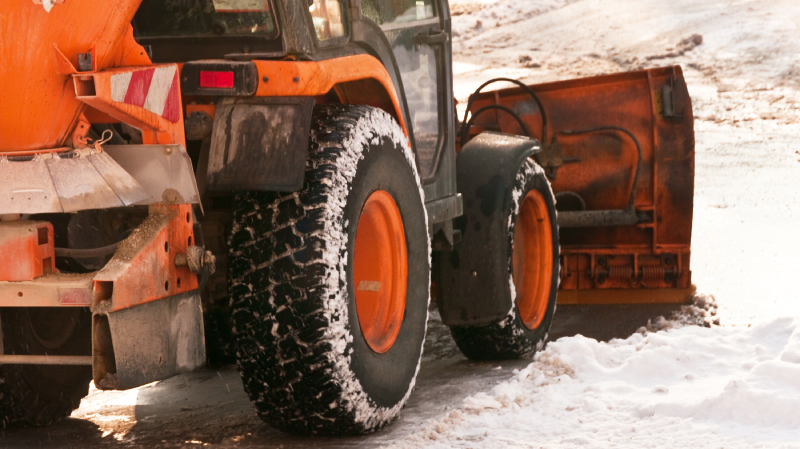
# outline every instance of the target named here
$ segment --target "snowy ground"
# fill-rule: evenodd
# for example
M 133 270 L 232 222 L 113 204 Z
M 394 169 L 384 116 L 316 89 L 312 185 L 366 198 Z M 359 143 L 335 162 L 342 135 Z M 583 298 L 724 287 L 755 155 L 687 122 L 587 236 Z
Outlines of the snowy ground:
M 464 399 L 463 404 L 391 447 L 505 447 L 524 448 L 623 447 L 640 448 L 710 447 L 719 448 L 800 447 L 800 298 L 793 282 L 800 244 L 797 222 L 800 217 L 800 148 L 796 145 L 800 119 L 800 33 L 797 27 L 800 5 L 792 1 L 677 1 L 631 0 L 610 2 L 601 0 L 451 0 L 454 9 L 456 90 L 461 102 L 483 81 L 498 76 L 516 77 L 532 83 L 681 63 L 686 75 L 696 114 L 697 165 L 693 247 L 694 280 L 700 290 L 716 296 L 721 327 L 707 328 L 690 326 L 654 333 L 637 333 L 628 338 L 604 343 L 578 336 L 553 341 L 529 366 L 493 388 Z
M 428 424 L 420 431 L 392 447 L 469 447 L 570 448 L 574 447 L 665 448 L 712 448 L 797 447 L 800 419 L 800 319 L 783 318 L 771 320 L 747 329 L 687 327 L 675 331 L 633 335 L 627 339 L 603 343 L 580 336 L 563 338 L 553 343 L 526 368 L 515 372 L 512 379 L 464 400 L 463 406 Z
M 796 142 L 800 131 L 800 3 L 788 0 L 671 0 L 450 0 L 454 13 L 454 53 L 457 97 L 462 101 L 483 81 L 498 76 L 516 77 L 532 83 L 681 63 L 694 103 L 696 122 L 696 185 L 692 265 L 698 290 L 716 296 L 721 327 L 676 326 L 668 331 L 639 333 L 605 343 L 574 335 L 551 342 L 529 367 L 525 362 L 478 364 L 459 359 L 442 324 L 434 320 L 417 389 L 399 421 L 383 432 L 357 439 L 296 439 L 270 430 L 254 416 L 235 370 L 203 371 L 127 392 L 93 393 L 69 421 L 45 430 L 34 429 L 0 438 L 0 447 L 46 446 L 69 440 L 74 447 L 130 445 L 142 447 L 196 445 L 268 447 L 389 447 L 636 448 L 712 447 L 717 448 L 800 447 L 800 297 L 793 283 L 800 250 L 800 148 Z

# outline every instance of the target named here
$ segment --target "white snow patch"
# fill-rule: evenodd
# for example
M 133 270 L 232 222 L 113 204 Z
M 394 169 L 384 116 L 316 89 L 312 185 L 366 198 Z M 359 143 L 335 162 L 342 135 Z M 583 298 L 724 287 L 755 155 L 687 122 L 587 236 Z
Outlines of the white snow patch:
M 430 423 L 404 441 L 391 447 L 404 448 L 409 447 L 534 447 L 563 448 L 580 446 L 630 448 L 724 447 L 730 448 L 775 447 L 796 447 L 800 434 L 800 365 L 783 359 L 786 354 L 797 348 L 800 319 L 778 318 L 744 329 L 688 327 L 648 334 L 635 334 L 624 340 L 615 340 L 605 343 L 580 336 L 562 338 L 537 355 L 533 363 L 487 393 L 479 393 L 464 400 L 464 406 Z

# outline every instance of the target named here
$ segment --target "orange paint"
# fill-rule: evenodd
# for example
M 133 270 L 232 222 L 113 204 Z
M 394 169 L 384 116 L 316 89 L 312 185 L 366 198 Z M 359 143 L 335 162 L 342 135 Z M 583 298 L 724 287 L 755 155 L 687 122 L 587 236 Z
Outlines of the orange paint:
M 94 279 L 96 292 L 102 299 L 104 288 L 107 295 L 110 291 L 111 310 L 119 310 L 193 290 L 198 288 L 197 275 L 191 272 L 188 267 L 175 265 L 175 255 L 186 253 L 187 247 L 193 245 L 192 205 L 151 205 L 151 215 L 158 215 L 169 218 L 144 246 L 136 253 L 130 261 L 124 262 L 115 270 L 102 270 Z M 108 285 L 113 285 L 109 292 Z
M 688 304 L 696 291 L 696 286 L 692 285 L 688 288 L 630 289 L 590 289 L 560 290 L 558 296 L 558 305 L 598 305 L 621 304 Z
M 360 98 L 359 91 L 369 90 L 371 94 L 362 101 L 352 101 L 344 98 L 342 102 L 349 104 L 365 104 L 382 108 L 394 116 L 407 135 L 407 128 L 401 112 L 400 103 L 392 81 L 386 69 L 378 59 L 368 55 L 355 55 L 320 61 L 255 61 L 259 76 L 259 84 L 256 95 L 260 97 L 281 96 L 309 96 L 314 97 L 324 95 L 335 89 L 340 96 L 356 95 Z M 368 81 L 377 82 L 381 90 L 377 90 Z M 385 100 L 381 99 L 381 95 L 386 96 Z M 357 85 L 358 89 L 351 89 Z
M 55 5 L 48 14 L 42 6 L 27 0 L 1 2 L 0 11 L 3 25 L 0 29 L 0 40 L 3 44 L 3 50 L 0 54 L 0 118 L 0 152 L 31 151 L 61 147 L 69 143 L 79 116 L 86 108 L 76 97 L 68 72 L 78 67 L 78 54 L 93 51 L 95 56 L 93 64 L 98 71 L 132 61 L 128 52 L 124 58 L 120 53 L 133 46 L 123 44 L 130 41 L 130 23 L 141 0 L 111 0 L 105 1 L 71 0 Z
M 207 114 L 212 118 L 214 118 L 216 113 L 216 104 L 187 104 L 185 107 L 185 111 L 187 116 L 193 112 L 203 112 Z
M 354 257 L 353 279 L 358 319 L 364 338 L 372 350 L 378 353 L 384 353 L 392 347 L 400 330 L 404 314 L 407 282 L 407 250 L 402 217 L 392 196 L 385 191 L 379 190 L 370 195 L 362 210 L 356 234 Z
M 74 87 L 78 100 L 90 106 L 101 113 L 142 130 L 143 144 L 180 144 L 185 146 L 184 126 L 178 77 L 179 67 L 173 64 L 134 68 L 112 69 L 94 73 L 84 73 L 73 75 Z M 169 78 L 160 80 L 162 84 L 157 87 L 153 73 L 162 73 L 167 70 L 172 74 Z M 155 106 L 151 105 L 152 98 L 157 96 L 152 92 L 159 87 L 163 98 Z M 175 108 L 171 115 L 167 113 L 168 108 Z M 144 84 L 137 83 L 138 78 L 142 78 Z
M 0 223 L 0 253 L 4 261 L 0 266 L 0 281 L 8 281 L 12 282 L 29 281 L 47 274 L 56 272 L 55 264 L 53 228 L 52 224 L 44 222 L 19 221 Z
M 530 329 L 536 329 L 541 323 L 546 313 L 552 284 L 553 263 L 552 227 L 547 206 L 542 195 L 537 191 L 533 190 L 528 193 L 522 203 L 516 221 L 512 260 L 514 285 L 516 292 L 516 303 L 522 322 Z

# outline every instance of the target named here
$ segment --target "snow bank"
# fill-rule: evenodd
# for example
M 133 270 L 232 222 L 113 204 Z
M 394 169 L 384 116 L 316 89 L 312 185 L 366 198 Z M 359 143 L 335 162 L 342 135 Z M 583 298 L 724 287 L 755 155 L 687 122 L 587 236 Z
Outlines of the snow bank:
M 434 421 L 395 447 L 600 447 L 660 448 L 699 447 L 751 448 L 758 447 L 800 447 L 800 319 L 778 318 L 744 329 L 688 327 L 647 334 L 637 333 L 626 339 L 605 343 L 579 336 L 562 338 L 537 355 L 533 363 L 487 393 L 479 393 L 464 400 L 463 406 Z

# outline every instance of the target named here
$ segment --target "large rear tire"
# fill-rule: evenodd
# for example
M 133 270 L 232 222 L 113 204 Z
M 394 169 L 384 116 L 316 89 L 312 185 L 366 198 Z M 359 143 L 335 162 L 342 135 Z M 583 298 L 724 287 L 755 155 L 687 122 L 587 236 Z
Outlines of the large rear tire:
M 506 318 L 496 323 L 474 326 L 452 326 L 451 332 L 458 347 L 465 356 L 474 360 L 512 359 L 530 355 L 544 346 L 555 311 L 559 279 L 559 244 L 554 195 L 543 170 L 528 158 L 521 166 L 516 176 L 511 195 L 511 201 L 505 201 L 505 206 L 491 212 L 502 216 L 508 241 L 507 250 L 497 254 L 492 254 L 486 264 L 502 264 L 508 267 L 508 288 L 499 289 L 510 297 L 508 302 L 513 305 Z M 465 238 L 460 247 L 461 252 L 475 250 L 480 242 L 469 242 Z M 466 201 L 465 216 L 480 212 L 469 207 L 479 208 L 481 203 Z M 489 229 L 471 232 L 469 237 L 481 239 L 480 232 L 495 232 Z M 448 264 L 441 264 L 443 270 L 458 270 Z M 504 298 L 485 298 L 486 301 L 498 301 Z M 449 274 L 467 276 L 468 273 Z
M 320 106 L 314 110 L 304 188 L 297 193 L 241 192 L 235 196 L 233 229 L 230 241 L 229 277 L 238 366 L 246 389 L 263 420 L 282 431 L 305 434 L 360 434 L 380 429 L 396 417 L 410 395 L 419 367 L 427 320 L 430 276 L 430 247 L 423 196 L 413 157 L 401 128 L 387 113 L 373 108 L 350 106 Z
M 92 366 L 0 365 L 0 429 L 23 426 L 44 426 L 70 415 L 80 404 L 80 399 L 87 395 L 92 375 Z M 2 323 L 4 354 L 35 355 L 91 355 L 91 311 L 81 308 L 1 308 L 0 315 Z

